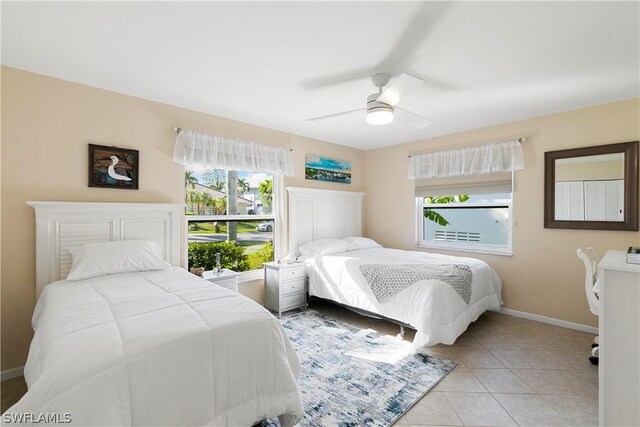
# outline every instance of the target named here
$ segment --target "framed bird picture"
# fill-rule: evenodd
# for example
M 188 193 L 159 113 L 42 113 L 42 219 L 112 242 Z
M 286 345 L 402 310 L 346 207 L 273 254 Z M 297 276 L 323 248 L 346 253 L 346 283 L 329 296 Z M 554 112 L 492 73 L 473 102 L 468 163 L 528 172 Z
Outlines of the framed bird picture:
M 138 190 L 139 163 L 139 151 L 135 150 L 91 144 L 89 144 L 89 187 L 96 187 Z

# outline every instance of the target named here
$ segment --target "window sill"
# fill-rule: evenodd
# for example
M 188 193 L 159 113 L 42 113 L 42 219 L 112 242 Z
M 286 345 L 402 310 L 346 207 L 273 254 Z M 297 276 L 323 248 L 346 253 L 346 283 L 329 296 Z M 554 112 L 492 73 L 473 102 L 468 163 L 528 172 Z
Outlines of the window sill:
M 274 220 L 275 216 L 270 214 L 268 215 L 242 215 L 238 214 L 236 215 L 185 215 L 186 220 L 189 222 L 202 221 L 200 222 L 207 221 L 205 222 L 214 221 L 226 222 L 229 221 L 265 221 Z
M 499 250 L 486 248 L 466 247 L 443 245 L 433 245 L 417 244 L 416 247 L 423 249 L 431 249 L 471 253 L 486 254 L 504 256 L 513 256 L 512 250 L 508 249 Z

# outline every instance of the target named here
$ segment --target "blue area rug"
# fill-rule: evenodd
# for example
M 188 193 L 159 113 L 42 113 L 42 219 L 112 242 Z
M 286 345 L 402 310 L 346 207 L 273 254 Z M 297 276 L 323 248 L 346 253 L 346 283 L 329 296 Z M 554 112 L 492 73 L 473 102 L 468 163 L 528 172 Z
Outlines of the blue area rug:
M 390 426 L 455 367 L 455 363 L 423 352 L 412 353 L 410 343 L 392 336 L 382 335 L 371 329 L 362 329 L 313 310 L 283 315 L 281 322 L 298 354 L 302 364 L 302 373 L 298 382 L 306 414 L 299 426 Z M 278 420 L 265 420 L 262 426 L 278 426 Z

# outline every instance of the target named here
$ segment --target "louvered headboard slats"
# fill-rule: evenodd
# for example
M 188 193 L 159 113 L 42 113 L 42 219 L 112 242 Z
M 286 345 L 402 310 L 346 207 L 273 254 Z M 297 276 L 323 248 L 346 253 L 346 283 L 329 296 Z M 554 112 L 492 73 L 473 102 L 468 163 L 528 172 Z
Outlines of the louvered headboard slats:
M 297 234 L 297 241 L 301 244 L 314 240 L 313 228 L 314 220 L 314 203 L 310 200 L 298 200 L 297 207 L 297 218 L 298 218 L 296 230 Z
M 353 237 L 361 235 L 361 223 L 362 213 L 361 202 L 354 200 L 345 200 L 345 237 Z
M 69 250 L 83 245 L 118 240 L 150 240 L 159 244 L 163 251 L 164 259 L 176 267 L 181 264 L 180 252 L 181 245 L 180 224 L 184 211 L 184 206 L 180 204 L 136 203 L 53 202 L 52 202 L 26 202 L 35 209 L 36 223 L 36 294 L 38 298 L 42 288 L 51 282 L 64 279 L 70 270 L 72 261 Z
M 58 243 L 58 266 L 56 279 L 61 280 L 65 278 L 70 271 L 72 260 L 69 250 L 81 246 L 92 243 L 98 243 L 111 241 L 113 234 L 113 221 L 109 220 L 103 221 L 75 222 L 56 222 Z
M 303 244 L 313 240 L 328 238 L 340 238 L 362 236 L 362 202 L 364 193 L 343 191 L 326 190 L 292 187 L 288 187 L 289 201 L 289 252 L 294 258 L 299 255 L 298 248 Z

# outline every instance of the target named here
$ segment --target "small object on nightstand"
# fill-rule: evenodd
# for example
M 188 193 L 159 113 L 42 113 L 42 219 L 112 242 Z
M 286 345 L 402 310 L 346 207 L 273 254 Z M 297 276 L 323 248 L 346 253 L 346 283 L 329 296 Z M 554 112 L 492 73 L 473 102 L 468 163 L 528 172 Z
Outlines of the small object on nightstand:
M 238 292 L 238 279 L 239 273 L 232 270 L 224 269 L 220 272 L 212 271 L 205 271 L 203 274 L 203 278 L 208 281 L 224 287 L 233 291 Z
M 305 265 L 302 263 L 295 263 L 285 264 L 274 262 L 264 263 L 265 289 L 265 307 L 277 313 L 279 318 L 283 312 L 298 308 L 306 309 L 306 288 Z
M 219 273 L 222 271 L 221 262 L 221 255 L 220 253 L 216 253 L 215 255 L 216 265 L 216 272 Z
M 640 247 L 629 247 L 629 248 L 626 255 L 626 262 L 630 264 L 640 264 Z
M 189 271 L 193 274 L 197 276 L 202 277 L 205 270 L 203 267 L 202 267 L 195 266 L 191 267 Z

